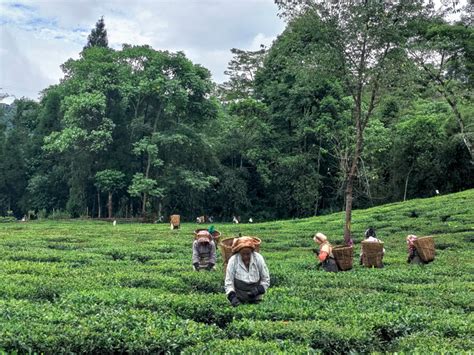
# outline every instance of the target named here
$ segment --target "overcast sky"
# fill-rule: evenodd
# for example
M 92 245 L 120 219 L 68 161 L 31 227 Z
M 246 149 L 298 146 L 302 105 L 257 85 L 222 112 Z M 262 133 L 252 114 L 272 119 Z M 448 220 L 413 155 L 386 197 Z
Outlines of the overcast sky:
M 284 30 L 284 23 L 277 15 L 277 9 L 272 0 L 118 0 L 24 0 L 18 1 L 0 0 L 0 92 L 6 92 L 19 98 L 23 96 L 36 99 L 40 90 L 58 82 L 62 75 L 60 65 L 70 58 L 76 58 L 87 41 L 87 37 L 99 18 L 104 16 L 110 46 L 119 49 L 123 43 L 136 44 L 148 44 L 157 49 L 164 49 L 172 51 L 183 50 L 193 62 L 202 64 L 210 70 L 215 81 L 220 82 L 225 80 L 224 72 L 231 57 L 230 49 L 234 47 L 244 49 L 258 49 L 260 44 L 270 45 L 273 39 Z M 10 102 L 12 98 L 2 101 Z

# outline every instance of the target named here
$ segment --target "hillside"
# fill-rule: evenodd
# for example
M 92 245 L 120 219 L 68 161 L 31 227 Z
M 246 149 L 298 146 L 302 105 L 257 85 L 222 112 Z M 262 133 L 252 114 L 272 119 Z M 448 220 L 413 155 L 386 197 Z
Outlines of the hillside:
M 317 231 L 324 232 L 335 245 L 342 240 L 343 213 L 321 217 L 256 224 L 214 224 L 226 238 L 239 234 L 259 236 L 262 240 L 261 252 L 270 268 L 272 285 L 261 304 L 231 307 L 225 298 L 220 253 L 218 270 L 212 273 L 191 272 L 191 253 L 192 233 L 197 224 L 183 224 L 180 231 L 170 231 L 167 224 L 152 225 L 120 224 L 115 227 L 106 222 L 80 221 L 44 221 L 0 224 L 0 350 L 24 352 L 30 351 L 51 353 L 66 352 L 158 352 L 185 353 L 248 352 L 335 353 L 385 351 L 458 352 L 474 351 L 473 283 L 474 279 L 474 189 L 460 193 L 387 205 L 353 212 L 353 227 L 356 243 L 355 269 L 335 275 L 318 271 L 311 249 L 315 246 L 311 237 Z M 364 269 L 358 265 L 359 242 L 365 229 L 370 226 L 375 227 L 379 237 L 386 243 L 385 269 Z M 406 234 L 433 235 L 437 246 L 436 260 L 423 268 L 406 265 Z

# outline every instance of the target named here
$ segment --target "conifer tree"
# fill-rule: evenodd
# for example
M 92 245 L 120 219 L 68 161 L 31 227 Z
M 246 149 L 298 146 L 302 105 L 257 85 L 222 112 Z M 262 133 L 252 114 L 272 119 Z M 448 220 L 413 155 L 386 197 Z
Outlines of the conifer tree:
M 88 37 L 88 41 L 85 47 L 83 48 L 86 49 L 92 47 L 108 47 L 107 30 L 106 32 L 105 26 L 104 19 L 105 18 L 101 17 L 96 24 L 95 28 L 93 29 Z

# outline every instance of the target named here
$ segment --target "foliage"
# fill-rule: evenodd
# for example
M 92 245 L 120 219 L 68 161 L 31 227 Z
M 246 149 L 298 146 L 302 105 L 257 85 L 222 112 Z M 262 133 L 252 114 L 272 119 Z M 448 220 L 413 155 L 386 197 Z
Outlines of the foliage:
M 229 81 L 220 86 L 213 83 L 208 69 L 190 61 L 182 52 L 158 51 L 146 45 L 125 44 L 118 51 L 107 47 L 104 20 L 100 19 L 90 37 L 97 37 L 96 45 L 86 46 L 77 59 L 69 59 L 61 67 L 65 75 L 60 82 L 43 90 L 39 103 L 24 98 L 0 107 L 0 215 L 11 209 L 18 219 L 29 211 L 43 211 L 44 216 L 61 209 L 70 217 L 103 217 L 103 194 L 108 193 L 108 216 L 132 218 L 149 214 L 159 217 L 177 213 L 186 221 L 201 215 L 213 216 L 217 220 L 230 220 L 233 214 L 259 221 L 280 218 L 295 218 L 326 214 L 348 206 L 351 195 L 355 209 L 416 197 L 430 197 L 437 190 L 446 193 L 472 188 L 474 168 L 469 150 L 473 124 L 472 83 L 472 29 L 468 25 L 468 8 L 460 11 L 461 19 L 454 23 L 434 12 L 431 4 L 419 1 L 382 2 L 299 0 L 276 0 L 284 15 L 290 19 L 284 31 L 269 48 L 251 51 L 234 48 L 227 73 Z M 120 181 L 98 184 L 97 175 L 108 170 L 122 172 Z

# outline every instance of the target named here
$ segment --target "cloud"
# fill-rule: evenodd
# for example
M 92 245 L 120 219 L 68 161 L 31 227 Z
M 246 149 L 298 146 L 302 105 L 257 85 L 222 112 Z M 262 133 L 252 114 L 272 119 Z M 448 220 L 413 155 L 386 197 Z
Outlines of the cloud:
M 148 44 L 157 50 L 183 51 L 192 61 L 208 68 L 216 81 L 221 82 L 226 79 L 223 73 L 231 57 L 230 48 L 236 48 L 256 50 L 261 43 L 268 46 L 284 28 L 284 23 L 276 16 L 277 9 L 272 0 L 156 0 L 137 0 L 133 2 L 126 0 L 106 1 L 78 0 L 74 1 L 56 0 L 1 0 L 0 5 L 0 29 L 1 33 L 0 54 L 1 86 L 18 96 L 37 97 L 37 93 L 48 86 L 57 83 L 62 76 L 60 65 L 72 56 L 76 58 L 87 41 L 88 35 L 98 19 L 104 16 L 110 46 L 117 49 L 124 43 L 135 44 Z

